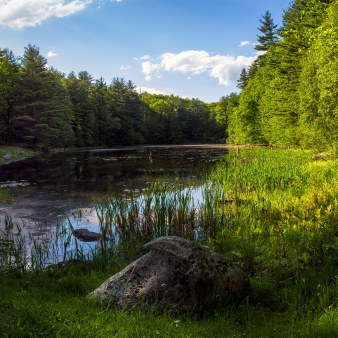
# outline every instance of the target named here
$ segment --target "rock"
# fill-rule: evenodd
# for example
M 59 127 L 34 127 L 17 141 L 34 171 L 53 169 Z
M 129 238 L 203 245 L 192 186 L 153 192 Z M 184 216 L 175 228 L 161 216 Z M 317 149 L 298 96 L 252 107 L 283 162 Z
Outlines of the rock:
M 101 240 L 102 236 L 101 234 L 94 232 L 90 231 L 87 229 L 75 229 L 74 232 L 75 237 L 81 240 L 81 241 L 88 242 L 97 241 Z
M 140 309 L 150 307 L 156 303 L 159 310 L 167 309 L 179 312 L 201 312 L 217 301 L 234 300 L 244 295 L 249 285 L 249 280 L 243 270 L 220 255 L 203 247 L 196 243 L 176 236 L 161 237 L 150 242 L 144 246 L 150 251 L 110 278 L 90 294 L 102 302 L 104 306 L 116 307 L 121 309 L 130 308 Z
M 3 156 L 2 157 L 2 158 L 8 160 L 6 159 L 11 159 L 12 158 L 12 154 L 10 153 L 7 154 Z

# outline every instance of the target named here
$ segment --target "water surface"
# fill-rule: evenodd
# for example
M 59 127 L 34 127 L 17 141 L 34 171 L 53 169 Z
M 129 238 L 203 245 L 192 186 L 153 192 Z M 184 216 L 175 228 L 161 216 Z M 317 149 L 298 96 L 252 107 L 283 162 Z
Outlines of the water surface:
M 0 184 L 9 188 L 13 195 L 13 202 L 2 205 L 0 209 L 0 229 L 4 229 L 5 214 L 10 214 L 13 221 L 21 225 L 21 231 L 35 231 L 37 235 L 41 232 L 41 224 L 48 225 L 55 225 L 57 220 L 61 222 L 69 218 L 75 219 L 76 209 L 81 208 L 85 211 L 83 219 L 77 221 L 77 226 L 90 228 L 97 223 L 92 212 L 94 201 L 100 196 L 106 195 L 116 191 L 141 190 L 150 182 L 161 180 L 165 182 L 183 182 L 186 186 L 201 184 L 201 179 L 210 172 L 220 158 L 228 149 L 224 146 L 207 146 L 174 146 L 128 147 L 71 151 L 36 157 L 0 166 Z

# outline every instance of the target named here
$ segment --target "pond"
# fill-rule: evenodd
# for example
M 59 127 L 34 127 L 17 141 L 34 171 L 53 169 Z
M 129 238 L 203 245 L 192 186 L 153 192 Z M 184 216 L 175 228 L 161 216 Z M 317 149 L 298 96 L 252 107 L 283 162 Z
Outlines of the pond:
M 147 187 L 150 183 L 155 181 L 181 183 L 186 187 L 196 187 L 201 186 L 203 177 L 212 170 L 220 159 L 227 151 L 226 145 L 200 145 L 198 146 L 160 146 L 128 147 L 71 151 L 57 153 L 46 156 L 36 157 L 0 166 L 0 185 L 9 188 L 13 195 L 13 201 L 2 205 L 0 209 L 0 230 L 4 231 L 6 227 L 12 234 L 29 235 L 39 238 L 48 232 L 59 223 L 69 220 L 74 228 L 84 228 L 94 231 L 98 231 L 98 219 L 93 207 L 95 203 L 100 197 L 109 195 L 118 192 L 127 194 L 132 191 L 138 192 Z M 197 200 L 200 193 L 197 188 L 193 191 Z M 13 228 L 9 230 L 7 224 L 12 221 Z

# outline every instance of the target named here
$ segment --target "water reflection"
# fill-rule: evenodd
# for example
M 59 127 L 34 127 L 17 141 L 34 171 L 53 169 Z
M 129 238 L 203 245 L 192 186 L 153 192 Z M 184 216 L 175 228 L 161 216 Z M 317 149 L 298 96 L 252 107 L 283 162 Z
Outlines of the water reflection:
M 98 219 L 93 208 L 96 198 L 118 191 L 127 194 L 131 191 L 138 193 L 152 182 L 157 181 L 178 183 L 183 181 L 186 186 L 199 186 L 204 175 L 211 171 L 221 156 L 228 151 L 223 147 L 136 147 L 132 148 L 100 149 L 52 154 L 47 156 L 33 158 L 0 166 L 0 185 L 5 186 L 11 190 L 14 198 L 13 202 L 4 204 L 0 207 L 0 230 L 23 235 L 31 234 L 31 241 L 41 238 L 46 234 L 50 233 L 51 229 L 57 222 L 62 223 L 69 220 L 74 228 L 86 228 L 93 231 L 98 231 Z M 11 215 L 14 228 L 6 230 L 5 221 L 6 215 Z M 193 191 L 193 198 L 196 204 L 200 198 L 201 193 L 198 188 Z M 78 217 L 80 209 L 83 216 Z

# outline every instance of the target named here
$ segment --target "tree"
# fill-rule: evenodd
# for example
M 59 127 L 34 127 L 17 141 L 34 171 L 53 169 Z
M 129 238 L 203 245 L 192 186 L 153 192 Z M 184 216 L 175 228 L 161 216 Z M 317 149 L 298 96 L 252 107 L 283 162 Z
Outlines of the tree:
M 21 66 L 17 88 L 15 106 L 13 110 L 13 126 L 15 130 L 17 140 L 25 142 L 29 146 L 47 149 L 53 147 L 70 145 L 73 141 L 73 134 L 70 125 L 70 114 L 69 99 L 66 91 L 61 83 L 62 75 L 52 69 L 46 68 L 47 61 L 44 57 L 40 55 L 39 50 L 36 46 L 28 45 L 25 49 L 24 55 L 20 58 Z
M 15 95 L 15 87 L 17 86 L 19 67 L 17 60 L 13 53 L 7 49 L 0 50 L 0 142 L 8 143 L 13 137 L 13 120 L 12 122 L 13 115 Z
M 336 28 L 338 24 L 338 3 L 334 2 L 326 12 L 327 17 L 320 27 L 314 32 L 312 38 L 313 42 L 303 62 L 302 72 L 300 76 L 299 92 L 300 104 L 299 108 L 300 114 L 300 128 L 302 135 L 301 146 L 315 148 L 319 150 L 330 149 L 337 155 L 338 143 L 338 68 L 337 64 L 338 42 L 338 33 Z
M 94 142 L 95 145 L 105 146 L 106 145 L 110 146 L 116 144 L 116 133 L 120 128 L 120 124 L 118 118 L 114 116 L 114 111 L 113 102 L 110 102 L 108 88 L 102 77 L 98 80 L 96 80 L 91 92 L 90 98 L 94 108 L 95 123 Z
M 325 17 L 327 5 L 333 1 L 330 0 L 295 0 L 284 14 L 283 19 L 283 25 L 279 32 L 281 39 L 277 40 L 269 33 L 276 29 L 269 14 L 265 16 L 265 20 L 261 20 L 262 25 L 261 30 L 265 35 L 259 36 L 259 43 L 256 48 L 265 52 L 264 56 L 258 57 L 250 67 L 248 71 L 249 82 L 241 94 L 239 108 L 235 110 L 234 118 L 235 124 L 233 140 L 243 143 L 268 143 L 280 146 L 298 146 L 304 135 L 304 127 L 302 131 L 300 120 L 300 77 L 308 51 L 316 36 L 315 31 L 321 24 Z
M 245 68 L 243 68 L 240 74 L 240 76 L 237 82 L 237 88 L 238 88 L 242 90 L 245 88 L 249 79 L 248 73 Z
M 76 141 L 76 145 L 79 147 L 94 145 L 94 128 L 95 124 L 94 111 L 94 107 L 90 97 L 92 89 L 92 78 L 87 72 L 83 71 L 79 73 L 77 78 L 73 71 L 68 76 L 65 82 L 67 90 L 71 100 L 72 118 L 72 126 Z
M 264 35 L 257 35 L 259 44 L 258 43 L 255 47 L 256 50 L 265 52 L 268 51 L 271 46 L 275 45 L 278 38 L 276 29 L 278 25 L 274 25 L 274 24 L 273 20 L 269 11 L 267 11 L 263 17 L 263 20 L 260 20 L 260 21 L 262 25 L 258 27 L 259 31 Z
M 233 135 L 233 114 L 236 107 L 237 109 L 239 102 L 239 95 L 236 93 L 232 93 L 226 96 L 222 96 L 220 100 L 216 103 L 214 105 L 213 109 L 215 113 L 214 117 L 216 125 L 215 131 L 214 132 L 215 140 L 223 139 L 224 137 L 229 142 L 229 135 Z
M 114 78 L 108 89 L 114 112 L 114 116 L 118 118 L 121 128 L 116 133 L 118 144 L 127 145 L 139 144 L 144 142 L 144 127 L 142 107 L 143 107 L 142 102 L 138 94 L 135 90 L 135 85 L 130 80 L 126 82 L 123 78 Z

